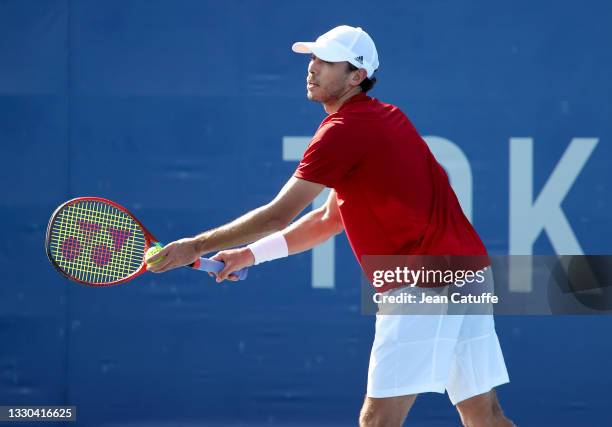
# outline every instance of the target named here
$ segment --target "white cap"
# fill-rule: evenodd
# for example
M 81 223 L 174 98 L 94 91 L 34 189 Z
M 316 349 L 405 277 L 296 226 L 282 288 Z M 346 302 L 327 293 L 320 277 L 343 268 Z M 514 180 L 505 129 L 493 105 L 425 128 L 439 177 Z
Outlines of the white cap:
M 371 37 L 360 27 L 353 27 L 345 25 L 336 27 L 317 38 L 315 42 L 297 42 L 293 44 L 292 50 L 297 53 L 312 53 L 319 58 L 325 61 L 332 62 L 338 62 L 347 61 L 358 68 L 366 69 L 368 78 L 372 76 L 375 70 L 379 67 L 378 54 L 374 43 Z

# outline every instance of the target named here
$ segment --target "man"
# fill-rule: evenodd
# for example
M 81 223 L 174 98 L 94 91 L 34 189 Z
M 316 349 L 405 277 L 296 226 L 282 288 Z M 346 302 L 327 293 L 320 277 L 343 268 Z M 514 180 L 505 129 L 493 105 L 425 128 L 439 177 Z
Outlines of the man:
M 322 103 L 327 114 L 309 145 L 295 173 L 272 201 L 221 227 L 169 244 L 151 260 L 150 271 L 161 272 L 188 264 L 203 254 L 249 243 L 246 247 L 219 252 L 214 258 L 225 262 L 225 268 L 217 276 L 217 281 L 237 279 L 231 273 L 244 267 L 308 250 L 345 229 L 358 262 L 365 255 L 486 255 L 486 250 L 461 209 L 445 173 L 407 118 L 397 107 L 379 102 L 365 94 L 375 83 L 374 73 L 379 64 L 376 47 L 369 35 L 360 28 L 339 26 L 322 35 L 314 42 L 298 42 L 293 45 L 293 52 L 311 54 L 306 82 L 308 99 Z M 444 316 L 453 322 L 432 315 L 410 316 L 377 316 L 376 334 L 371 356 L 366 397 L 360 416 L 360 426 L 401 426 L 418 393 L 447 391 L 465 426 L 475 427 L 513 426 L 504 416 L 495 396 L 494 387 L 509 381 L 491 316 L 473 316 L 470 324 L 469 316 Z M 290 223 L 326 186 L 332 189 L 325 205 Z

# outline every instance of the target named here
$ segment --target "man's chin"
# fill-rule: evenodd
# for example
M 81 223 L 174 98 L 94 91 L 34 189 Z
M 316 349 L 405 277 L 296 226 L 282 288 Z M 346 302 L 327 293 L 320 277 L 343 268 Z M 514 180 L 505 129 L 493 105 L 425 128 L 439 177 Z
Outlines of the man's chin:
M 307 96 L 308 100 L 315 102 L 321 102 L 321 100 L 316 97 L 315 96 L 312 92 L 307 90 Z

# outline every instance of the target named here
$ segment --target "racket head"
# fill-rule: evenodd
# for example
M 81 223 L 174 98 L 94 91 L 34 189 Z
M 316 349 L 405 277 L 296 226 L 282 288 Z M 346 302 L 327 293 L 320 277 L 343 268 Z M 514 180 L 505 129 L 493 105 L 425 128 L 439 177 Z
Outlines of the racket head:
M 99 287 L 115 285 L 131 280 L 146 271 L 145 252 L 156 240 L 153 236 L 127 209 L 116 203 L 106 199 L 97 197 L 80 197 L 65 202 L 55 210 L 50 219 L 47 229 L 45 243 L 47 256 L 54 267 L 67 278 L 81 284 Z

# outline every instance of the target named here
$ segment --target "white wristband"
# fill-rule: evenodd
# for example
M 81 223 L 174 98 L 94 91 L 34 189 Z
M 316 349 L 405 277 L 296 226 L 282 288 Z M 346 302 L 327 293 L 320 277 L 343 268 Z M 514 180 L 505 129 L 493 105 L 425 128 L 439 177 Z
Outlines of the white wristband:
M 288 255 L 288 248 L 286 240 L 281 231 L 274 233 L 246 246 L 250 249 L 254 256 L 255 261 L 254 265 L 280 258 L 287 257 Z

